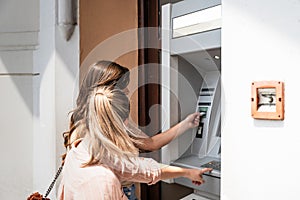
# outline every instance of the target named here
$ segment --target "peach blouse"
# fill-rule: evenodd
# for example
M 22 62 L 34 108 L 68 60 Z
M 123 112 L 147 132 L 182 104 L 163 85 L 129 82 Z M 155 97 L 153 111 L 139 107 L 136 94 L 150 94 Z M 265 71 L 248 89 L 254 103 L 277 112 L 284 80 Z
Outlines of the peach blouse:
M 144 183 L 153 184 L 161 179 L 161 165 L 154 160 L 149 158 L 140 158 L 135 159 L 134 163 L 126 163 L 122 169 L 120 163 L 108 164 L 102 164 L 86 167 L 82 167 L 82 164 L 88 161 L 90 157 L 86 145 L 80 140 L 74 142 L 74 144 L 71 149 L 67 154 L 62 172 L 62 176 L 58 192 L 58 199 L 61 200 L 126 200 L 127 198 L 122 189 L 121 182 L 126 181 L 140 182 Z

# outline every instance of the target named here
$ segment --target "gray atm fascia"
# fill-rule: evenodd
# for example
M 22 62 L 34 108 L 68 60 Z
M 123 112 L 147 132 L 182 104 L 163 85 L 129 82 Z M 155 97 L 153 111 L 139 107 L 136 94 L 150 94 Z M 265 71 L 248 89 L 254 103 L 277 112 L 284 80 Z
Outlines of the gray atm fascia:
M 174 38 L 173 39 L 171 35 L 170 44 L 170 56 L 179 56 L 186 57 L 183 55 L 194 54 L 200 52 L 207 51 L 211 49 L 216 49 L 221 48 L 221 28 L 195 34 Z M 171 31 L 172 29 L 172 19 L 176 17 L 191 13 L 197 11 L 221 4 L 220 0 L 205 1 L 199 0 L 186 0 L 172 5 L 171 10 Z M 205 176 L 206 183 L 200 187 L 193 184 L 188 180 L 184 178 L 178 178 L 174 180 L 176 183 L 181 184 L 194 189 L 214 199 L 219 199 L 220 191 L 220 178 L 217 178 L 209 176 Z M 195 149 L 195 144 L 192 144 L 191 148 L 190 148 L 178 159 L 172 162 L 171 165 L 193 168 L 200 167 L 200 165 L 210 160 L 209 156 L 200 158 L 201 155 L 194 155 Z M 195 108 L 196 104 L 190 106 Z M 218 98 L 220 98 L 220 94 L 217 94 Z

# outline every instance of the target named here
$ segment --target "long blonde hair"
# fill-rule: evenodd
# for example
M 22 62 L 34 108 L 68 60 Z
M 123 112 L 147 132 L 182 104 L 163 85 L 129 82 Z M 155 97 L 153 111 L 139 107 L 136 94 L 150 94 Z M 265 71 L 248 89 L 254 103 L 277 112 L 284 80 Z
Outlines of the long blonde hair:
M 90 97 L 87 112 L 87 127 L 89 139 L 89 147 L 90 159 L 85 165 L 91 165 L 101 163 L 115 163 L 117 162 L 122 165 L 127 161 L 130 161 L 138 156 L 138 148 L 134 145 L 140 141 L 138 141 L 128 135 L 128 130 L 123 122 L 129 117 L 130 107 L 130 103 L 128 98 L 122 90 L 111 87 L 103 86 L 105 87 L 99 87 L 94 90 Z
M 86 116 L 88 101 L 88 99 L 95 88 L 102 86 L 114 86 L 122 89 L 126 88 L 129 82 L 130 78 L 130 74 L 129 69 L 118 64 L 114 62 L 105 60 L 101 60 L 91 65 L 82 83 L 80 88 L 78 97 L 76 101 L 76 107 L 71 113 L 70 121 L 69 130 L 63 133 L 64 141 L 64 145 L 66 149 L 70 149 L 73 139 L 76 139 L 84 137 L 86 133 L 86 128 L 87 120 Z M 62 161 L 64 162 L 66 154 L 62 154 Z

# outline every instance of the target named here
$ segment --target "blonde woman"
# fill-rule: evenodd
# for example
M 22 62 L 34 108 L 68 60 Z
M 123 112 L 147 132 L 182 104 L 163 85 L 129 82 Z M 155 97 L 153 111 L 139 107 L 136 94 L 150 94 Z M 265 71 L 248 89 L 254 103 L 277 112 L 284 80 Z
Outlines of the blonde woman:
M 71 149 L 73 142 L 78 139 L 83 138 L 85 134 L 86 124 L 88 120 L 86 116 L 88 99 L 92 91 L 96 88 L 102 86 L 113 86 L 126 92 L 129 81 L 130 73 L 128 69 L 114 62 L 102 60 L 96 63 L 91 66 L 84 79 L 81 86 L 77 100 L 77 107 L 72 113 L 70 125 L 70 131 L 64 133 L 65 145 L 68 150 Z M 184 120 L 165 132 L 149 137 L 126 120 L 127 125 L 131 132 L 136 134 L 129 137 L 139 137 L 138 140 L 133 141 L 135 146 L 142 150 L 152 151 L 160 148 L 189 129 L 198 126 L 200 116 L 198 112 L 191 114 Z M 136 199 L 134 188 L 134 184 L 127 182 L 122 182 L 125 193 L 129 199 Z
M 129 131 L 125 124 L 130 112 L 130 105 L 127 96 L 119 89 L 112 87 L 99 86 L 90 93 L 85 114 L 86 119 L 79 124 L 80 130 L 83 137 L 74 141 L 70 150 L 66 155 L 59 192 L 59 199 L 89 200 L 110 199 L 127 199 L 122 190 L 120 182 L 127 181 L 139 182 L 153 184 L 160 180 L 178 177 L 185 177 L 190 179 L 194 184 L 203 184 L 202 174 L 211 170 L 207 168 L 202 170 L 194 169 L 188 169 L 171 166 L 163 167 L 158 163 L 152 159 L 138 157 L 139 150 L 135 144 L 141 144 L 141 140 L 133 138 L 141 138 L 137 135 Z

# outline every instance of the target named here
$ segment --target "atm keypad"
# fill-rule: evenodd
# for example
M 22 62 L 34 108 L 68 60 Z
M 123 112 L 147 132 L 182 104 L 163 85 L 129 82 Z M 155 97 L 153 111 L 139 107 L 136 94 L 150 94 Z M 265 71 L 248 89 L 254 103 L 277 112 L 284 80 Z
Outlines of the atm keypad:
M 205 164 L 201 165 L 201 167 L 206 168 L 211 168 L 215 170 L 221 171 L 221 162 L 219 161 L 212 161 L 210 162 L 209 162 Z

